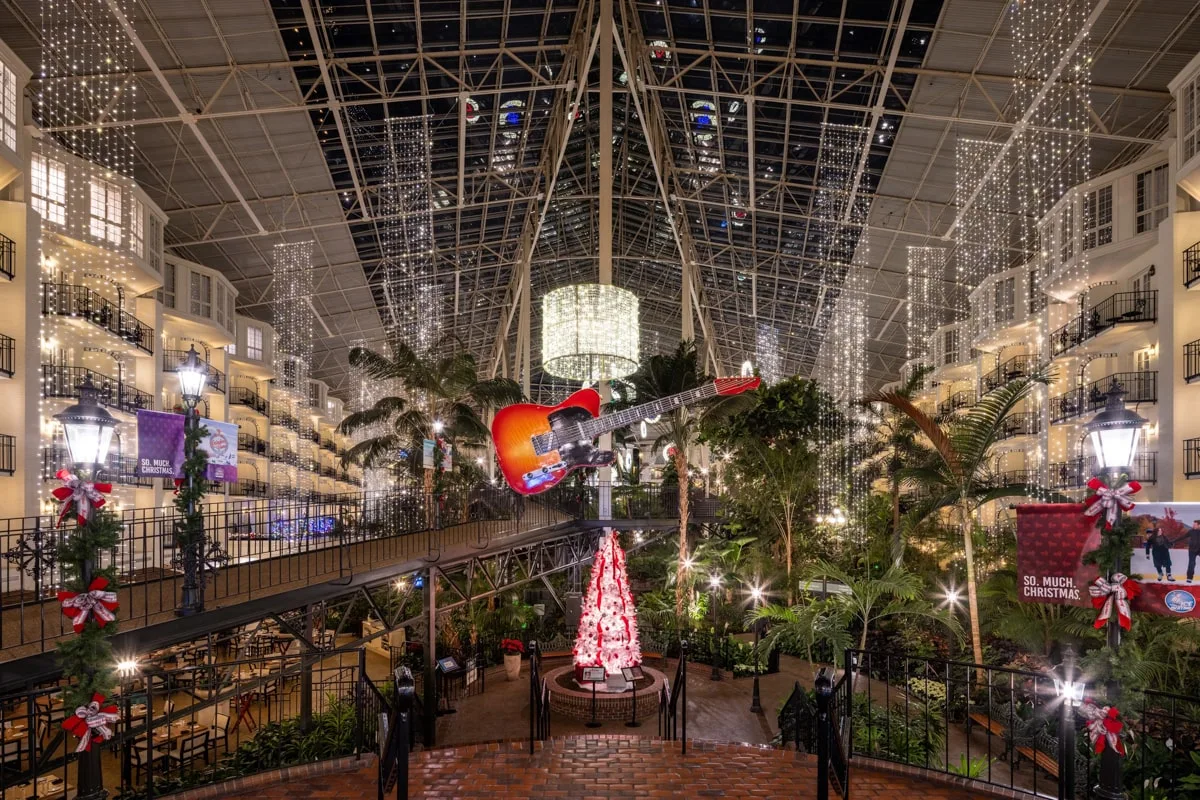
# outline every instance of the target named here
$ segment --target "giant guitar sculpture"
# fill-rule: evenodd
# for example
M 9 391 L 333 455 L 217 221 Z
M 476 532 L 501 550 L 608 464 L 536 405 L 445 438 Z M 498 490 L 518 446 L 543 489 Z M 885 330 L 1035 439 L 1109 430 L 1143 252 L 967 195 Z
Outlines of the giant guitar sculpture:
M 760 378 L 717 378 L 713 383 L 603 417 L 599 416 L 601 398 L 593 388 L 576 391 L 559 405 L 514 404 L 496 413 L 491 429 L 501 469 L 509 485 L 521 495 L 534 495 L 555 485 L 575 468 L 607 466 L 612 463 L 613 453 L 598 450 L 592 442 L 596 437 L 684 405 L 714 397 L 736 395 L 759 387 Z

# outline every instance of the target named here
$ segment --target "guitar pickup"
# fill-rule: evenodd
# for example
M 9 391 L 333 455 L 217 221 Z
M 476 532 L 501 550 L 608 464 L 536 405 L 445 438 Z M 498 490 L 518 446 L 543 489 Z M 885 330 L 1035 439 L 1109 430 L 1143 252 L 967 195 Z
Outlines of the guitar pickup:
M 528 472 L 523 475 L 523 481 L 528 489 L 532 489 L 550 480 L 554 477 L 554 472 L 561 470 L 566 469 L 567 465 L 564 461 L 559 462 Z

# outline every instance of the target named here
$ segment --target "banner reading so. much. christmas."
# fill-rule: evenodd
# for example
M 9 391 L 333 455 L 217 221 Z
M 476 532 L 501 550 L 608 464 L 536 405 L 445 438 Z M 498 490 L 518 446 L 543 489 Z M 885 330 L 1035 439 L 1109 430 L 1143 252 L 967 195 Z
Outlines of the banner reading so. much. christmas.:
M 616 532 L 610 530 L 602 541 L 595 555 L 590 579 L 584 600 L 574 652 L 574 662 L 577 674 L 584 667 L 603 666 L 607 674 L 620 674 L 621 669 L 641 664 L 641 656 L 637 629 L 636 608 L 629 586 L 624 552 L 620 546 Z
M 1172 616 L 1200 617 L 1200 503 L 1138 503 L 1129 513 L 1138 525 L 1128 557 L 1126 600 L 1133 611 Z M 1095 565 L 1082 564 L 1083 555 L 1101 545 L 1101 536 L 1096 516 L 1086 516 L 1078 503 L 1020 505 L 1017 509 L 1018 593 L 1022 601 L 1085 606 L 1095 605 L 1093 588 L 1101 575 Z

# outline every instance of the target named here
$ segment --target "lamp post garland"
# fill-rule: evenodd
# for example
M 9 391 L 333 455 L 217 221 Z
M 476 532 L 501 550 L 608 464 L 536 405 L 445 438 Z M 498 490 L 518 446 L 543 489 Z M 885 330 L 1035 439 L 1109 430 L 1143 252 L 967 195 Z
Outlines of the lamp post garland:
M 177 372 L 185 411 L 183 479 L 175 491 L 174 504 L 180 516 L 175 529 L 175 543 L 183 571 L 182 595 L 180 605 L 176 612 L 178 616 L 189 616 L 202 612 L 204 608 L 204 588 L 203 559 L 205 548 L 205 533 L 201 503 L 205 490 L 205 475 L 207 468 L 207 455 L 199 446 L 205 430 L 200 424 L 196 409 L 207 380 L 207 368 L 192 345 Z
M 82 800 L 100 800 L 107 796 L 103 787 L 99 749 L 92 747 L 111 736 L 107 699 L 116 685 L 111 637 L 117 632 L 117 577 L 114 558 L 108 559 L 108 566 L 101 566 L 100 553 L 114 551 L 122 537 L 119 517 L 105 506 L 103 495 L 112 488 L 96 480 L 107 458 L 116 419 L 98 403 L 99 392 L 87 377 L 79 388 L 79 402 L 54 417 L 63 425 L 75 471 L 62 470 L 59 475 L 65 484 L 53 493 L 62 502 L 57 527 L 76 525 L 64 532 L 57 548 L 63 585 L 58 595 L 64 614 L 72 620 L 75 634 L 59 643 L 56 657 L 68 684 L 64 694 L 64 707 L 76 709 L 63 723 L 64 729 L 78 736 L 78 797 Z
M 1138 525 L 1125 513 L 1134 507 L 1131 497 L 1141 486 L 1129 478 L 1129 469 L 1135 462 L 1142 427 L 1148 422 L 1123 404 L 1124 389 L 1114 378 L 1109 391 L 1105 407 L 1085 426 L 1103 477 L 1093 477 L 1088 484 L 1094 493 L 1085 502 L 1085 514 L 1096 517 L 1101 534 L 1101 546 L 1085 555 L 1083 562 L 1098 565 L 1104 573 L 1089 589 L 1094 604 L 1100 611 L 1097 627 L 1107 627 L 1107 658 L 1102 661 L 1109 665 L 1106 687 L 1107 705 L 1102 707 L 1089 702 L 1080 708 L 1080 715 L 1087 719 L 1093 746 L 1101 758 L 1099 782 L 1094 795 L 1104 800 L 1122 800 L 1125 796 L 1122 773 L 1125 750 L 1120 738 L 1123 725 L 1120 719 L 1121 684 L 1117 673 L 1121 666 L 1120 644 L 1123 630 L 1129 630 L 1133 622 L 1128 600 L 1138 594 L 1141 588 L 1124 574 L 1123 565 L 1132 549 L 1132 539 Z

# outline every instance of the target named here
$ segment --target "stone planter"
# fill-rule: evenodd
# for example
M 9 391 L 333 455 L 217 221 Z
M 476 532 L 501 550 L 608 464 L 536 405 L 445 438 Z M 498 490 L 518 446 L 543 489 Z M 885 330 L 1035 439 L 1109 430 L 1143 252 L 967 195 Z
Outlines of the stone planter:
M 504 654 L 504 667 L 507 680 L 514 681 L 518 679 L 520 675 L 521 665 L 521 656 L 518 652 L 513 654 Z

